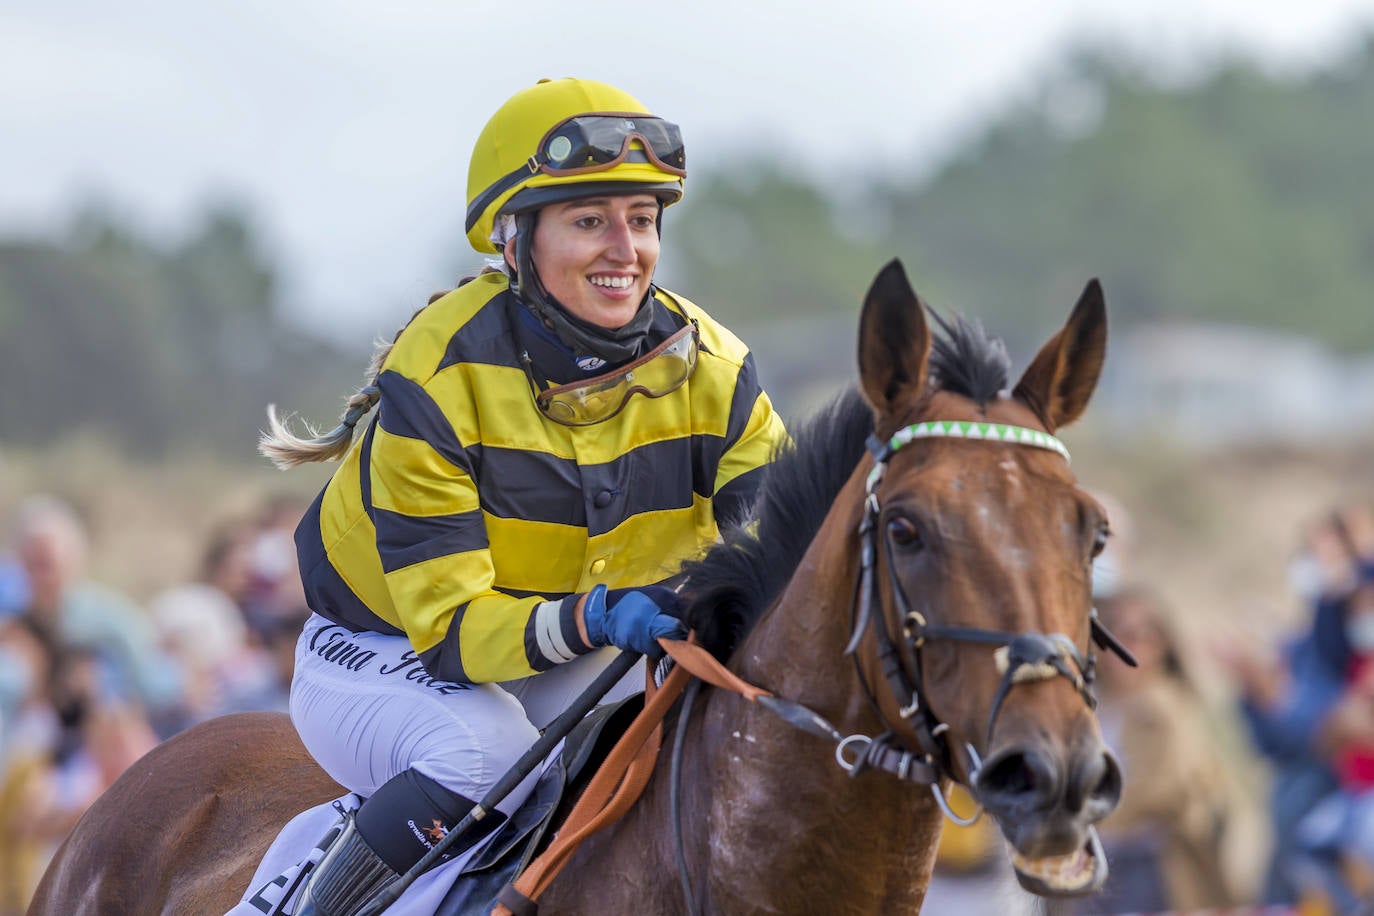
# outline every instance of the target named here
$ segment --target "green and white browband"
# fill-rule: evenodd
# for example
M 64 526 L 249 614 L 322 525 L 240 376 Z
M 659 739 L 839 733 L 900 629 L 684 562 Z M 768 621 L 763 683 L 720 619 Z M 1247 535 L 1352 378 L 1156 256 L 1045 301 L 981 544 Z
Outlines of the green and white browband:
M 1059 439 L 1045 432 L 1017 426 L 969 421 L 927 421 L 900 429 L 890 440 L 890 446 L 894 452 L 917 438 L 959 438 L 1028 445 L 1056 452 L 1070 461 L 1069 451 Z
M 971 421 L 926 421 L 899 429 L 888 441 L 888 454 L 894 453 L 914 440 L 928 438 L 952 438 L 1031 446 L 1059 453 L 1066 461 L 1071 461 L 1068 449 L 1059 439 L 1045 432 L 1022 427 L 1002 424 Z M 868 482 L 868 492 L 872 493 L 886 466 L 886 461 L 879 460 L 870 474 Z

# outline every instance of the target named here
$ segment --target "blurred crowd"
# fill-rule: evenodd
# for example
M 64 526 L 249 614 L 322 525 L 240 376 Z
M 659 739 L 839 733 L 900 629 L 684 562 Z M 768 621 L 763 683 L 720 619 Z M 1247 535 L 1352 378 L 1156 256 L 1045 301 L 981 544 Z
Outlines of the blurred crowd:
M 1048 904 L 1050 914 L 1194 913 L 1248 905 L 1307 916 L 1374 914 L 1374 510 L 1358 503 L 1333 507 L 1294 535 L 1288 575 L 1291 597 L 1303 611 L 1290 635 L 1268 644 L 1248 620 L 1223 637 L 1215 619 L 1198 628 L 1136 576 L 1131 563 L 1132 531 L 1126 510 L 1105 498 L 1115 534 L 1093 573 L 1094 603 L 1103 622 L 1134 653 L 1139 666 L 1131 669 L 1110 653 L 1098 653 L 1099 720 L 1105 737 L 1121 761 L 1126 782 L 1120 806 L 1100 827 L 1111 871 L 1103 892 L 1079 901 Z M 997 828 L 985 820 L 969 829 L 946 825 L 929 904 L 933 911 L 992 916 L 1045 912 L 1014 887 Z M 1195 674 L 1204 665 L 1221 681 L 1221 692 L 1204 693 Z M 1243 816 L 1259 806 L 1257 823 Z
M 1279 902 L 1320 897 L 1332 913 L 1374 913 L 1374 513 L 1368 505 L 1337 507 L 1310 525 L 1290 566 L 1290 582 L 1309 612 L 1303 629 L 1273 653 L 1261 654 L 1230 646 L 1217 654 L 1233 675 L 1254 747 L 1269 762 L 1273 778 L 1268 808 L 1275 840 L 1262 891 L 1264 899 Z
M 1258 904 L 1313 916 L 1374 913 L 1374 509 L 1361 503 L 1335 507 L 1295 534 L 1288 581 L 1304 612 L 1289 638 L 1272 643 L 1235 636 L 1208 641 L 1182 635 L 1180 611 L 1139 580 L 1130 561 L 1134 537 L 1128 512 L 1107 498 L 1115 534 L 1093 568 L 1093 593 L 1101 620 L 1133 651 L 1139 666 L 1130 669 L 1111 653 L 1098 653 L 1099 718 L 1106 738 L 1121 759 L 1126 783 L 1120 807 L 1101 827 L 1112 873 L 1102 893 L 1074 903 L 1049 905 L 1051 914 L 1164 913 Z M 33 495 L 0 521 L 0 841 L 0 916 L 22 913 L 48 859 L 84 809 L 131 764 L 161 740 L 210 717 L 245 710 L 285 710 L 296 638 L 307 615 L 296 567 L 292 532 L 305 506 L 292 499 L 268 500 L 252 516 L 224 521 L 204 542 L 198 571 L 143 603 L 86 577 L 89 537 L 79 512 L 54 496 Z M 1006 915 L 1045 912 L 1016 888 L 995 826 L 986 818 L 971 828 L 946 827 L 927 911 Z M 1259 761 L 1266 793 L 1260 836 L 1241 836 L 1247 789 L 1242 771 Z M 1205 664 L 1225 682 L 1221 702 L 1201 689 L 1193 671 Z M 1238 867 L 1236 849 L 1266 858 L 1262 868 Z M 955 807 L 968 812 L 973 800 L 956 792 Z
M 91 581 L 86 574 L 90 543 L 86 524 L 74 507 L 51 495 L 32 495 L 19 504 L 0 526 L 0 742 L 0 916 L 22 913 L 48 859 L 86 807 L 130 765 L 161 740 L 210 717 L 246 710 L 285 710 L 296 638 L 307 615 L 296 566 L 292 532 L 304 507 L 291 499 L 271 500 L 251 517 L 224 522 L 205 542 L 197 572 L 141 605 L 116 589 Z

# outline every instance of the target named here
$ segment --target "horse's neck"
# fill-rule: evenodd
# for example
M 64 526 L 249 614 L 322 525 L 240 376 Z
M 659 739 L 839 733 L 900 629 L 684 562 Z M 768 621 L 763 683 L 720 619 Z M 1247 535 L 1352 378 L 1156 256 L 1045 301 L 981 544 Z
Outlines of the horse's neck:
M 851 778 L 835 763 L 835 745 L 798 730 L 761 706 L 719 689 L 701 693 L 690 721 L 682 764 L 681 807 L 688 871 L 697 897 L 706 913 L 915 913 L 925 893 L 941 818 L 929 792 L 880 771 Z M 853 662 L 842 654 L 847 640 L 857 552 L 850 536 L 859 518 L 829 518 L 775 607 L 763 617 L 732 659 L 733 670 L 778 695 L 805 704 L 830 720 L 845 734 L 875 735 L 884 730 L 858 685 Z M 617 827 L 586 842 L 578 855 L 576 876 L 556 882 L 547 896 L 551 912 L 681 912 L 682 904 L 673 849 L 668 758 L 673 736 L 667 735 L 659 766 L 643 797 Z M 857 505 L 859 496 L 847 488 L 836 506 Z
M 859 518 L 834 508 L 779 598 L 753 629 L 732 660 L 732 665 L 743 677 L 789 699 L 809 705 L 828 717 L 869 716 L 870 710 L 858 693 L 853 661 L 842 652 L 849 638 L 854 580 L 858 572 L 858 545 L 852 535 Z M 838 727 L 877 725 L 871 717 L 867 720 L 831 718 Z
M 710 849 L 712 881 L 719 897 L 773 901 L 777 912 L 912 912 L 924 891 L 939 830 L 939 814 L 929 793 L 879 771 L 851 779 L 835 762 L 833 744 L 798 731 L 764 708 L 716 690 L 706 694 L 693 761 L 683 772 L 715 774 L 699 784 L 694 828 L 698 849 Z M 732 660 L 738 673 L 782 697 L 805 704 L 835 724 L 842 733 L 874 736 L 885 730 L 859 685 L 853 661 L 842 653 L 848 639 L 858 550 L 849 534 L 858 525 L 855 518 L 830 518 L 774 608 L 758 624 Z

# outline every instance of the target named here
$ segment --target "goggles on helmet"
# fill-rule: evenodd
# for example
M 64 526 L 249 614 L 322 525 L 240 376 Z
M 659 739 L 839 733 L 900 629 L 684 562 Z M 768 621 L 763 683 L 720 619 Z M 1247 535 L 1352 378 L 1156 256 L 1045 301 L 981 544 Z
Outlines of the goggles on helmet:
M 679 128 L 676 124 L 651 115 L 626 113 L 622 114 L 587 114 L 571 117 L 557 124 L 546 133 L 538 145 L 537 152 L 518 168 L 497 181 L 471 203 L 468 209 L 466 229 L 470 230 L 492 202 L 536 172 L 554 176 L 568 176 L 610 170 L 624 162 L 649 162 L 669 174 L 686 177 L 685 149 Z M 633 140 L 640 140 L 643 149 L 631 149 Z
M 647 354 L 611 372 L 586 380 L 541 390 L 535 378 L 532 361 L 526 351 L 521 357 L 538 409 L 547 418 L 562 425 L 576 427 L 593 425 L 611 419 L 624 409 L 635 394 L 657 399 L 679 389 L 693 374 L 698 358 L 699 333 L 693 322 L 679 330 Z
M 578 115 L 554 126 L 541 141 L 537 153 L 527 165 L 530 171 L 538 170 L 551 175 L 569 175 L 610 169 L 632 156 L 631 143 L 635 138 L 642 142 L 644 156 L 665 172 L 685 177 L 685 148 L 677 125 L 657 117 L 637 114 L 613 115 Z

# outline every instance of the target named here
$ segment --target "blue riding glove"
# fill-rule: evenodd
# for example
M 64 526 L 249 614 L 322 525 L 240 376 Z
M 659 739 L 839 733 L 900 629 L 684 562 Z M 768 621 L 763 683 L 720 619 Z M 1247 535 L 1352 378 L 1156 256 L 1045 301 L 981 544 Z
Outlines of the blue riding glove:
M 635 589 L 608 590 L 604 585 L 598 585 L 589 592 L 583 606 L 583 613 L 588 635 L 593 646 L 613 645 L 623 650 L 637 651 L 652 659 L 660 657 L 663 653 L 657 642 L 657 638 L 684 639 L 687 632 L 677 616 L 680 600 L 674 591 L 664 586 L 650 585 Z

